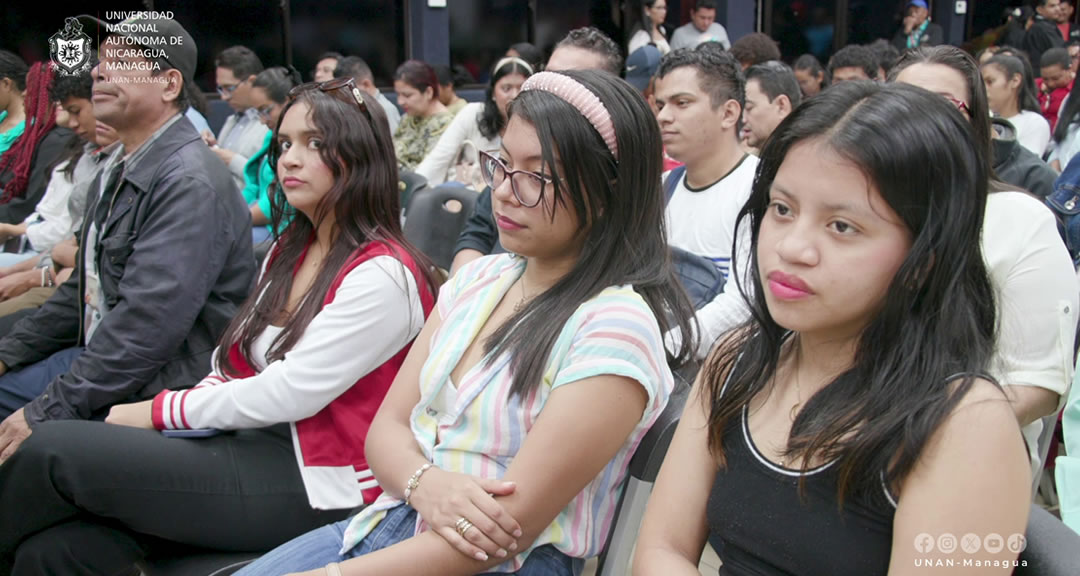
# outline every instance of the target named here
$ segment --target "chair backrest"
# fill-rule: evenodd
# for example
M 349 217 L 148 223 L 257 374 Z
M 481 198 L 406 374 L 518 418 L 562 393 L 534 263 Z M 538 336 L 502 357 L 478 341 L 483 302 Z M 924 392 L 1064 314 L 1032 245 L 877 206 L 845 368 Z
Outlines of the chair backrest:
M 216 136 L 219 135 L 221 130 L 229 116 L 235 112 L 226 101 L 215 98 L 208 98 L 206 120 L 211 130 Z
M 444 186 L 432 188 L 423 188 L 414 193 L 406 210 L 404 233 L 407 239 L 426 255 L 439 267 L 448 271 L 453 259 L 456 242 L 469 216 L 472 212 L 478 194 L 474 190 L 458 186 Z
M 616 509 L 614 521 L 603 551 L 599 557 L 596 575 L 601 576 L 613 576 L 627 573 L 639 530 L 651 490 L 679 422 L 688 396 L 693 375 L 685 371 L 675 371 L 675 387 L 664 410 L 642 440 L 629 464 L 629 475 Z
M 1080 535 L 1065 525 L 1058 519 L 1038 505 L 1032 505 L 1026 532 L 1026 548 L 1019 555 L 1020 566 L 1014 567 L 1013 576 L 1074 576 L 1080 572 Z
M 402 170 L 399 174 L 399 188 L 400 204 L 403 214 L 407 214 L 407 208 L 414 193 L 418 190 L 425 188 L 427 185 L 427 181 L 425 177 L 415 172 L 407 170 Z

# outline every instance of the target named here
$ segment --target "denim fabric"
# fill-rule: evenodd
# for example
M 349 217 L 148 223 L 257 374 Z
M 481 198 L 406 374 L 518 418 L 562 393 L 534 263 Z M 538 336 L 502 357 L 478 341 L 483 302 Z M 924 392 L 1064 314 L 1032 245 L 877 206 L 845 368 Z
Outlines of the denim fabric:
M 79 347 L 75 347 L 62 350 L 53 354 L 44 360 L 17 370 L 10 371 L 0 377 L 0 419 L 5 418 L 42 394 L 48 385 L 59 375 L 67 372 L 77 356 L 82 352 L 83 348 Z
M 384 519 L 360 544 L 343 556 L 339 554 L 348 520 L 331 524 L 310 532 L 280 546 L 239 571 L 234 576 L 279 576 L 290 573 L 317 569 L 333 562 L 340 562 L 394 545 L 413 536 L 416 519 L 416 511 L 406 506 L 402 505 L 389 511 Z M 549 544 L 532 550 L 522 568 L 516 574 L 520 576 L 576 576 L 581 574 L 584 568 L 584 559 L 569 557 Z

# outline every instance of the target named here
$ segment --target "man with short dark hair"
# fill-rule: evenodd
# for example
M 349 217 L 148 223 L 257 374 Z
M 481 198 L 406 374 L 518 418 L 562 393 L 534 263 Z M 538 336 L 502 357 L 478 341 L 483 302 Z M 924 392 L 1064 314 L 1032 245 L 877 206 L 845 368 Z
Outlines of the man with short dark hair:
M 1071 90 L 1074 79 L 1074 75 L 1071 69 L 1071 63 L 1068 51 L 1064 48 L 1052 48 L 1042 55 L 1041 60 L 1040 77 L 1036 81 L 1038 99 L 1042 113 L 1053 131 L 1056 124 L 1062 103 Z
M 215 343 L 253 286 L 254 266 L 248 209 L 233 188 L 228 171 L 207 148 L 183 114 L 182 85 L 196 70 L 196 46 L 190 35 L 175 20 L 142 18 L 129 21 L 133 31 L 110 32 L 101 47 L 102 62 L 92 70 L 94 116 L 115 129 L 121 145 L 107 158 L 89 188 L 76 271 L 34 315 L 21 321 L 0 342 L 0 405 L 0 462 L 9 458 L 39 423 L 51 420 L 103 418 L 114 404 L 149 399 L 164 389 L 191 386 L 207 373 Z M 122 35 L 166 40 L 153 45 L 165 55 L 155 59 L 130 55 Z M 108 30 L 107 25 L 89 16 L 90 29 Z
M 769 36 L 763 33 L 752 33 L 736 40 L 730 49 L 731 54 L 740 64 L 744 71 L 751 66 L 769 61 L 781 59 L 781 53 L 775 41 Z
M 385 111 L 391 134 L 396 132 L 401 116 L 397 107 L 384 96 L 374 83 L 374 76 L 368 64 L 361 58 L 357 56 L 348 56 L 341 59 L 333 73 L 333 78 L 352 77 L 360 90 L 372 96 Z
M 727 280 L 722 291 L 697 311 L 701 331 L 697 353 L 702 358 L 718 337 L 748 317 L 749 308 L 731 274 L 733 245 L 737 243 L 739 269 L 736 273 L 743 278 L 748 259 L 749 229 L 744 226 L 736 230 L 737 216 L 750 195 L 758 158 L 744 152 L 739 142 L 739 126 L 745 99 L 746 83 L 739 63 L 730 52 L 704 49 L 673 51 L 663 58 L 656 76 L 655 99 L 659 111 L 657 118 L 667 154 L 685 166 L 670 171 L 664 189 L 669 196 L 665 214 L 669 245 L 709 260 Z
M 1021 48 L 1027 53 L 1031 62 L 1034 72 L 1038 73 L 1041 67 L 1040 58 L 1046 51 L 1052 48 L 1062 48 L 1065 44 L 1063 37 L 1057 26 L 1060 19 L 1061 7 L 1061 0 L 1033 0 L 1033 5 L 1036 13 L 1030 27 L 1024 35 Z
M 874 54 L 869 48 L 859 45 L 848 45 L 835 53 L 830 59 L 828 65 L 828 72 L 831 85 L 852 80 L 875 80 L 878 75 L 878 63 Z
M 759 150 L 775 129 L 801 102 L 802 97 L 797 79 L 789 66 L 779 61 L 772 61 L 750 67 L 746 72 L 746 102 L 743 114 L 743 133 L 748 146 Z
M 233 46 L 222 51 L 215 59 L 217 90 L 222 100 L 226 101 L 236 112 L 227 119 L 216 138 L 211 135 L 204 134 L 204 139 L 227 166 L 239 191 L 245 187 L 244 170 L 248 159 L 262 148 L 268 129 L 260 120 L 258 112 L 254 107 L 251 93 L 256 75 L 264 69 L 261 61 L 253 51 L 243 46 Z
M 316 64 L 313 74 L 313 80 L 316 82 L 323 82 L 328 81 L 334 78 L 334 72 L 343 56 L 339 53 L 335 52 L 326 52 L 320 56 Z
M 926 0 L 908 0 L 905 7 L 905 14 L 900 28 L 892 40 L 892 44 L 898 51 L 902 52 L 907 49 L 922 46 L 933 46 L 945 43 L 943 29 L 938 25 L 932 22 L 929 15 L 929 7 Z
M 671 38 L 670 46 L 673 51 L 682 48 L 693 48 L 704 42 L 717 42 L 727 49 L 732 47 L 725 28 L 715 21 L 717 8 L 715 0 L 697 0 L 691 15 L 691 21 L 675 30 Z
M 596 69 L 608 72 L 615 76 L 619 76 L 623 69 L 623 59 L 622 52 L 618 45 L 601 31 L 591 26 L 571 30 L 556 46 L 545 68 L 552 71 L 569 70 Z
M 573 30 L 558 43 L 547 64 L 547 70 L 555 71 L 581 69 L 599 69 L 618 76 L 622 70 L 623 59 L 619 46 L 596 28 L 586 27 Z M 477 198 L 473 212 L 467 221 L 455 246 L 455 256 L 451 266 L 451 274 L 465 264 L 486 255 L 505 252 L 498 240 L 498 232 L 492 216 L 490 190 L 486 187 Z

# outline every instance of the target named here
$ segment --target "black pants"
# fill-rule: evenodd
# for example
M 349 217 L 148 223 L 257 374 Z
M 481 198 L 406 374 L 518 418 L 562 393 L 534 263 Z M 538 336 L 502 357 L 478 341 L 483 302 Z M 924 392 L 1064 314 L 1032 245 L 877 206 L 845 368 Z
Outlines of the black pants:
M 58 421 L 39 424 L 17 452 L 0 467 L 0 575 L 128 575 L 134 563 L 147 553 L 148 543 L 160 540 L 229 551 L 265 551 L 320 526 L 345 518 L 350 510 L 318 511 L 311 508 L 298 470 L 288 426 L 282 425 L 260 430 L 243 431 L 202 439 L 170 439 L 152 431 L 89 421 Z

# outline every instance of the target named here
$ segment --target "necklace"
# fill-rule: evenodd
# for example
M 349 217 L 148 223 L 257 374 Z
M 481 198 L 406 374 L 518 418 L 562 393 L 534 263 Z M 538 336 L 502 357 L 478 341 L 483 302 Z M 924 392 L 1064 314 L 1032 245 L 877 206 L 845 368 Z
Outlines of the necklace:
M 514 313 L 515 315 L 521 312 L 524 308 L 529 300 L 526 296 L 524 273 L 520 278 L 519 284 L 521 288 L 521 297 L 518 302 L 514 306 Z

